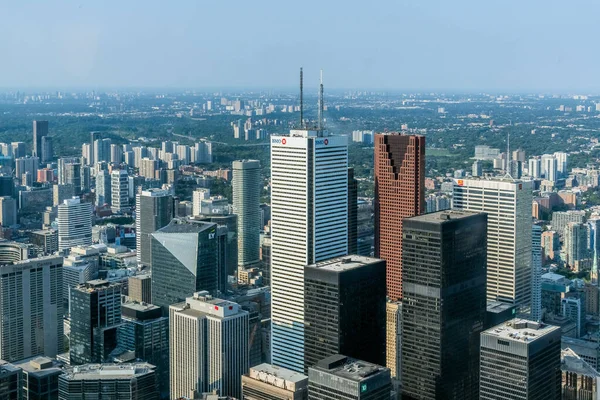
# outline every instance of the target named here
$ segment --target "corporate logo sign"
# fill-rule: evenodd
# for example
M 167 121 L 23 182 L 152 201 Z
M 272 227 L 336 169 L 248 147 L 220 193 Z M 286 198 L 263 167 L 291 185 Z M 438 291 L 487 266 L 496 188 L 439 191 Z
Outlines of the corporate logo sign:
M 329 140 L 325 138 L 326 139 L 319 139 L 315 140 L 315 144 L 318 145 L 327 145 L 329 144 Z
M 286 138 L 272 138 L 271 143 L 274 144 L 279 144 L 286 145 L 287 141 Z

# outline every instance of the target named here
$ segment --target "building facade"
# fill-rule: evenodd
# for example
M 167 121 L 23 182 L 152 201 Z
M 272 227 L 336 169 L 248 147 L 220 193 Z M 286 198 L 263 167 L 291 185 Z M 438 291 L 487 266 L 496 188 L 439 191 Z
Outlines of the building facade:
M 306 265 L 347 254 L 348 187 L 348 153 L 347 138 L 331 136 L 320 130 L 292 130 L 289 136 L 271 136 L 271 269 L 272 307 L 272 364 L 302 373 L 304 367 L 304 269 Z
M 479 358 L 479 337 L 484 325 L 486 309 L 485 285 L 486 281 L 486 215 L 482 213 L 443 211 L 405 219 L 403 227 L 403 289 L 401 350 L 402 354 L 402 395 L 412 399 L 438 398 L 478 400 Z
M 263 363 L 250 368 L 249 372 L 242 377 L 242 395 L 241 399 L 246 400 L 308 400 L 308 377 L 296 372 L 268 364 Z
M 59 250 L 68 249 L 75 246 L 87 246 L 92 244 L 92 210 L 91 203 L 82 203 L 79 198 L 74 198 L 65 200 L 62 204 L 58 205 L 58 242 Z
M 260 260 L 260 233 L 261 229 L 260 210 L 261 180 L 261 169 L 260 162 L 256 160 L 242 160 L 232 162 L 233 176 L 233 211 L 238 217 L 237 225 L 238 233 L 238 263 L 240 267 L 245 267 L 257 264 Z
M 152 258 L 151 243 L 152 239 L 151 234 L 169 224 L 174 217 L 174 204 L 173 197 L 169 191 L 160 189 L 147 189 L 136 195 L 136 249 L 138 265 L 147 266 L 151 266 L 152 262 Z

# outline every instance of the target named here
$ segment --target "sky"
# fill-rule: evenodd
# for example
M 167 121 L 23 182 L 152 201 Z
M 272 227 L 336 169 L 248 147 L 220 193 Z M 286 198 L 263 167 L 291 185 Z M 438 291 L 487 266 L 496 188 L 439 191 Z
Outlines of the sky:
M 350 89 L 481 91 L 490 90 L 511 92 L 530 91 L 600 93 L 600 52 L 598 47 L 600 2 L 596 0 L 319 0 L 271 0 L 83 1 L 22 1 L 0 0 L 0 87 L 7 88 L 246 88 L 271 89 L 296 87 L 299 66 L 304 68 L 307 86 L 318 85 L 319 70 L 324 69 L 325 88 Z

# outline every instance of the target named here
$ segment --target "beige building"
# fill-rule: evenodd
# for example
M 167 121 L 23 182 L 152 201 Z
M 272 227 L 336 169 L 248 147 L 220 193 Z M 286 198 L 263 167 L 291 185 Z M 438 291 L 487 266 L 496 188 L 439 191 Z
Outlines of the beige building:
M 264 363 L 250 368 L 249 373 L 242 376 L 242 398 L 246 400 L 304 400 L 308 399 L 308 377 L 302 374 L 280 367 Z

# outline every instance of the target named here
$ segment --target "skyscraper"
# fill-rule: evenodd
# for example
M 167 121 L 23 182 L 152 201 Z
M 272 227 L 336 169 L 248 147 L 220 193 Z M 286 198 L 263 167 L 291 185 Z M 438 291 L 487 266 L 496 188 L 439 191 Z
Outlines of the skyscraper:
M 96 175 L 96 190 L 95 188 L 96 196 L 96 205 L 99 206 L 106 204 L 110 205 L 112 200 L 111 187 L 111 178 L 107 170 L 99 170 Z
M 113 170 L 111 174 L 111 208 L 113 212 L 125 212 L 129 211 L 129 189 L 128 174 L 127 170 Z
M 554 157 L 557 161 L 557 171 L 561 178 L 566 178 L 568 174 L 568 153 L 564 152 L 555 152 L 553 155 Z
M 110 353 L 117 348 L 117 329 L 121 322 L 121 293 L 122 285 L 118 283 L 110 283 L 104 280 L 92 280 L 71 289 L 70 294 L 69 306 L 71 319 L 70 352 L 70 364 L 75 365 L 90 363 L 99 363 L 108 362 Z
M 37 172 L 39 167 L 39 157 L 32 157 L 26 156 L 28 157 L 16 158 L 15 163 L 15 176 L 20 180 L 24 174 L 28 172 L 33 176 L 37 176 Z
M 14 226 L 17 222 L 17 203 L 15 199 L 9 196 L 0 196 L 0 226 L 7 227 Z
M 48 121 L 39 121 L 33 120 L 33 136 L 32 147 L 33 145 L 32 154 L 33 156 L 42 159 L 42 137 L 47 136 L 48 134 Z
M 532 265 L 531 272 L 532 276 L 531 281 L 531 319 L 534 321 L 540 321 L 542 316 L 541 295 L 542 256 L 542 247 L 541 245 L 542 229 L 541 225 L 533 224 L 532 227 Z
M 497 300 L 513 304 L 529 307 L 531 300 L 532 223 L 531 222 L 532 182 L 503 178 L 496 179 L 455 179 L 453 193 L 453 207 L 457 210 L 484 212 L 488 213 L 487 242 L 487 298 L 491 301 Z
M 148 303 L 151 303 L 151 274 L 142 274 L 140 275 L 132 276 L 128 278 L 128 298 L 133 301 Z
M 82 191 L 82 186 L 81 182 L 82 178 L 81 171 L 81 164 L 78 162 L 74 163 L 65 163 L 63 172 L 64 176 L 63 184 L 70 185 L 73 187 L 74 195 L 77 196 L 81 195 Z
M 118 329 L 118 335 L 119 345 L 124 349 L 128 351 L 133 351 L 136 359 L 143 360 L 156 367 L 156 372 L 159 388 L 163 398 L 168 398 L 169 394 L 169 337 L 168 333 L 169 325 L 168 317 L 163 317 L 160 308 L 151 304 L 129 301 L 122 304 L 121 308 L 122 314 L 122 324 Z
M 92 242 L 92 212 L 91 203 L 82 203 L 79 198 L 74 197 L 70 199 L 64 200 L 63 204 L 58 205 L 58 230 L 59 250 L 67 249 L 75 246 L 84 245 L 90 245 Z
M 214 298 L 206 292 L 198 292 L 184 302 L 169 307 L 170 341 L 170 376 L 171 398 L 187 397 L 192 390 L 199 394 L 216 390 L 222 395 L 241 398 L 241 376 L 248 372 L 248 313 L 242 310 L 236 303 Z
M 539 157 L 533 157 L 528 160 L 528 175 L 534 178 L 540 178 L 541 176 L 541 161 Z
M 348 154 L 347 137 L 335 137 L 322 130 L 292 130 L 288 136 L 271 136 L 271 143 L 271 228 L 272 232 L 271 261 L 272 312 L 272 363 L 301 373 L 304 367 L 304 269 L 306 265 L 347 254 L 348 216 Z
M 88 165 L 93 165 L 98 162 L 103 161 L 94 158 L 96 154 L 96 141 L 100 139 L 100 132 L 90 132 L 90 156 L 88 160 Z
M 152 256 L 152 302 L 163 309 L 163 315 L 167 314 L 170 305 L 183 301 L 197 291 L 205 291 L 214 292 L 217 288 L 218 279 L 217 274 L 217 224 L 183 219 L 173 219 L 170 223 L 152 234 L 151 248 Z
M 233 212 L 238 215 L 237 229 L 238 233 L 238 266 L 245 267 L 256 264 L 260 261 L 260 233 L 261 229 L 260 206 L 261 182 L 261 171 L 260 162 L 256 160 L 242 160 L 232 162 L 233 174 Z
M 13 264 L 0 266 L 0 313 L 3 317 L 0 321 L 0 359 L 11 361 L 42 355 L 54 357 L 63 351 L 63 340 L 62 257 L 49 256 L 19 261 Z
M 357 254 L 358 252 L 358 182 L 354 177 L 354 168 L 348 168 L 348 254 Z
M 402 258 L 403 278 L 402 330 L 402 388 L 403 396 L 410 399 L 436 399 L 443 398 L 461 400 L 478 400 L 479 359 L 479 336 L 483 328 L 486 310 L 485 284 L 486 280 L 486 231 L 487 219 L 485 213 L 442 211 L 405 219 L 403 226 Z
M 425 140 L 424 136 L 406 135 L 395 133 L 375 134 L 375 161 L 374 165 L 375 177 L 375 257 L 386 260 L 387 270 L 387 297 L 392 301 L 400 300 L 402 296 L 402 219 L 421 214 L 425 211 L 424 189 L 425 170 Z
M 558 166 L 557 159 L 553 155 L 549 154 L 545 154 L 541 156 L 541 171 L 545 179 L 549 181 L 555 182 L 557 179 Z
M 53 158 L 53 141 L 52 137 L 48 136 L 43 136 L 41 140 L 41 159 L 40 157 L 41 162 L 48 162 L 52 160 Z
M 305 289 L 305 321 L 305 371 L 322 359 L 335 354 L 344 354 L 348 356 L 381 365 L 385 364 L 385 321 L 386 315 L 385 282 L 385 261 L 361 256 L 352 255 L 331 259 L 307 266 L 304 271 Z
M 151 241 L 151 234 L 161 228 L 169 224 L 174 217 L 174 203 L 173 198 L 169 191 L 160 189 L 149 189 L 142 192 L 136 196 L 136 241 L 137 263 L 146 266 L 150 266 L 152 262 Z
M 552 326 L 524 320 L 514 319 L 482 332 L 481 337 L 481 359 L 480 400 L 506 400 L 508 394 L 515 399 L 532 399 L 561 400 L 561 327 Z

